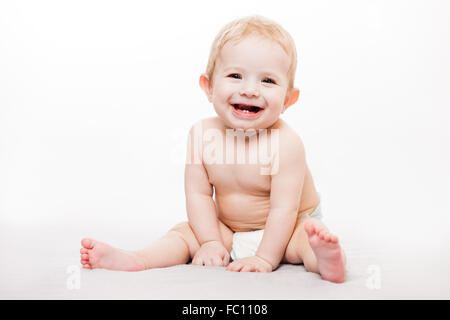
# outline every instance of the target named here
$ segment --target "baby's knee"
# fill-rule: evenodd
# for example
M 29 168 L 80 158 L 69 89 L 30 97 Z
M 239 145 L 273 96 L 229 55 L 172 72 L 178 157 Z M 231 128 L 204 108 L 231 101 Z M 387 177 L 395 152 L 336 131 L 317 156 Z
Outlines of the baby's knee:
M 188 232 L 189 230 L 190 228 L 191 230 L 189 223 L 186 221 L 182 222 L 181 222 L 172 227 L 169 231 L 176 231 L 182 233 Z
M 191 227 L 187 221 L 185 221 L 175 225 L 175 226 L 170 229 L 167 235 L 170 236 L 175 236 L 181 238 L 186 244 L 189 249 L 191 256 L 192 257 L 198 249 L 199 248 L 199 244 Z
M 175 235 L 179 236 L 183 238 L 183 240 L 188 241 L 191 239 L 189 238 L 195 237 L 191 228 L 188 222 L 186 221 L 177 224 L 169 230 L 168 234 L 171 235 Z
M 305 270 L 309 272 L 320 273 L 318 269 L 317 263 L 317 259 L 313 253 L 311 252 L 309 252 L 303 255 L 303 264 L 305 268 Z
M 305 230 L 305 223 L 313 219 L 309 217 L 302 217 L 302 219 L 298 221 L 295 227 L 292 235 L 287 245 L 284 258 L 287 262 L 295 264 L 304 263 L 304 257 L 305 253 L 309 251 L 310 248 L 308 236 L 307 232 Z

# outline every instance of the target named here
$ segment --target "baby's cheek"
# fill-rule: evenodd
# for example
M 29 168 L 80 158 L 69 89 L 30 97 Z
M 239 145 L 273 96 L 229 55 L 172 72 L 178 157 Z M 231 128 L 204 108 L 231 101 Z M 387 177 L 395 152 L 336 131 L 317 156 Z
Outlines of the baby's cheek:
M 284 105 L 284 101 L 283 97 L 277 96 L 272 98 L 270 104 L 275 108 L 276 108 L 281 111 Z

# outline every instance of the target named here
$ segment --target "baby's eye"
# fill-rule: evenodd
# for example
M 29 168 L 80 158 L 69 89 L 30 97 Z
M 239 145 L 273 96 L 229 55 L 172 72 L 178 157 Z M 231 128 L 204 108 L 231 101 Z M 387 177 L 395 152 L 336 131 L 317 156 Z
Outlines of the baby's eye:
M 271 83 L 275 84 L 276 83 L 273 79 L 269 78 L 266 78 L 262 81 L 267 83 Z
M 241 79 L 241 76 L 238 74 L 234 73 L 229 75 L 226 77 L 231 77 L 237 79 Z

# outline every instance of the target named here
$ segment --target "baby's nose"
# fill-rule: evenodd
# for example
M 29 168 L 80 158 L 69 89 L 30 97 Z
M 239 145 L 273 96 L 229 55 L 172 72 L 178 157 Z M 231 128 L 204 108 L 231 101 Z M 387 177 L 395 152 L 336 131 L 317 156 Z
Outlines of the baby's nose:
M 259 97 L 260 94 L 258 89 L 256 87 L 252 86 L 246 86 L 239 91 L 240 95 L 252 96 Z

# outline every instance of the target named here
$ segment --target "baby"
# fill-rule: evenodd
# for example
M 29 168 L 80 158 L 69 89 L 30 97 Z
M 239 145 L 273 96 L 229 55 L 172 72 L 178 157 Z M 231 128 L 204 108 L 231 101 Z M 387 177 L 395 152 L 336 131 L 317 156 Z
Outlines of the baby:
M 299 96 L 299 90 L 293 86 L 297 59 L 294 41 L 288 33 L 277 23 L 259 16 L 251 16 L 233 21 L 225 26 L 216 37 L 212 45 L 206 73 L 200 76 L 199 82 L 208 99 L 213 105 L 218 117 L 204 119 L 192 126 L 189 135 L 185 173 L 185 190 L 188 221 L 174 226 L 165 236 L 141 250 L 131 251 L 114 248 L 102 242 L 88 238 L 82 239 L 81 260 L 83 267 L 88 269 L 101 268 L 113 270 L 136 271 L 185 264 L 191 261 L 193 265 L 208 266 L 226 266 L 227 271 L 248 272 L 270 272 L 276 269 L 280 263 L 303 264 L 306 270 L 320 274 L 323 279 L 338 283 L 345 281 L 345 267 L 346 259 L 337 237 L 329 232 L 321 219 L 320 200 L 305 158 L 304 146 L 300 137 L 280 116 L 287 108 L 295 103 Z

